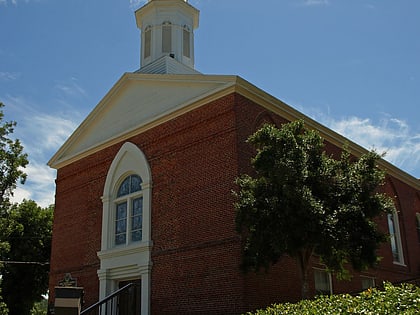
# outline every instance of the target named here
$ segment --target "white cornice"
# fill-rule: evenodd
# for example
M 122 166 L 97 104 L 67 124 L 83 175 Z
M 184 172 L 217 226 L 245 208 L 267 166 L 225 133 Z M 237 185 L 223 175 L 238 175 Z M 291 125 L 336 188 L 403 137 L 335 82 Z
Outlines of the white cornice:
M 126 73 L 121 78 L 92 112 L 52 158 L 47 164 L 52 167 L 58 169 L 98 151 L 162 124 L 208 103 L 235 92 L 249 99 L 270 111 L 291 121 L 298 119 L 303 119 L 307 127 L 317 130 L 324 139 L 340 148 L 346 143 L 351 153 L 357 157 L 369 151 L 366 149 L 328 128 L 300 112 L 238 76 L 216 75 L 161 75 L 130 73 Z M 148 81 L 158 85 L 172 83 L 188 86 L 193 83 L 217 83 L 217 87 L 208 90 L 204 93 L 196 96 L 173 108 L 169 111 L 156 116 L 141 124 L 98 143 L 73 154 L 65 154 L 68 149 L 77 142 L 80 135 L 87 131 L 87 127 L 96 119 L 107 104 L 116 95 L 123 92 L 130 81 L 134 82 L 139 80 L 144 82 Z M 378 164 L 390 175 L 420 190 L 420 181 L 385 160 L 381 159 Z
M 368 152 L 368 150 L 347 138 L 330 129 L 291 107 L 278 99 L 258 88 L 242 78 L 238 78 L 238 82 L 235 88 L 235 92 L 242 95 L 284 118 L 291 121 L 298 119 L 302 119 L 305 121 L 305 125 L 311 129 L 317 130 L 326 141 L 340 148 L 342 148 L 344 144 L 347 144 L 351 153 L 357 157 Z M 420 180 L 407 173 L 383 159 L 379 159 L 378 165 L 390 175 L 404 182 L 417 189 L 420 189 Z
M 51 159 L 47 164 L 53 168 L 58 169 L 73 162 L 121 141 L 125 140 L 137 134 L 145 131 L 196 108 L 202 106 L 208 102 L 219 98 L 234 91 L 236 76 L 210 75 L 164 75 L 133 73 L 125 73 L 117 82 L 87 117 L 80 125 Z M 140 83 L 151 83 L 155 86 L 162 86 L 162 90 L 166 84 L 177 84 L 177 86 L 187 88 L 201 84 L 205 85 L 209 84 L 214 86 L 203 93 L 196 95 L 184 102 L 172 108 L 168 111 L 154 116 L 141 124 L 128 129 L 116 134 L 109 138 L 99 142 L 78 152 L 69 153 L 70 149 L 80 140 L 81 136 L 87 133 L 90 126 L 103 115 L 111 101 L 126 90 L 130 84 L 137 81 Z

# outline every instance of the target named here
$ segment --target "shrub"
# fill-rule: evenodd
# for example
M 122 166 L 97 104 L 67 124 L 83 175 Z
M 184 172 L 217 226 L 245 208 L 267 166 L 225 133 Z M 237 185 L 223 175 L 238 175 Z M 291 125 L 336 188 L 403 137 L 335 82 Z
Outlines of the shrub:
M 247 313 L 247 315 L 287 315 L 291 314 L 312 315 L 358 314 L 371 315 L 388 315 L 401 314 L 410 315 L 419 314 L 420 310 L 420 288 L 410 284 L 403 284 L 399 286 L 395 286 L 389 283 L 384 283 L 384 290 L 380 290 L 375 288 L 367 290 L 356 296 L 345 294 L 326 296 L 319 296 L 312 300 L 303 300 L 295 304 L 290 303 L 278 304 L 274 304 L 265 309 Z

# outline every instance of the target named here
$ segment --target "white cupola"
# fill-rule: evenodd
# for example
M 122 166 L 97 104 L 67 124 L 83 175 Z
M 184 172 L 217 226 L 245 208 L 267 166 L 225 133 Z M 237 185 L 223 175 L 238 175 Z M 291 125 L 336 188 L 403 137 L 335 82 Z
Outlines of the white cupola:
M 135 12 L 137 26 L 141 31 L 141 47 L 140 68 L 139 72 L 152 73 L 198 73 L 194 69 L 194 30 L 198 27 L 199 21 L 199 11 L 188 3 L 187 0 L 149 0 L 146 4 Z

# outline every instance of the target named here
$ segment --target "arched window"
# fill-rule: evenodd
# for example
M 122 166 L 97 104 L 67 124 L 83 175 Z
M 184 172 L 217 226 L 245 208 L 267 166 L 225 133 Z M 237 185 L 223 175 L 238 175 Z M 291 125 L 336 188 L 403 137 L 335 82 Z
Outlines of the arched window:
M 418 240 L 420 244 L 420 213 L 417 212 L 416 215 L 416 224 L 418 235 Z
M 183 29 L 183 55 L 188 58 L 191 58 L 191 44 L 190 46 L 191 37 L 190 39 L 191 33 L 189 28 L 186 24 Z
M 172 51 L 172 26 L 170 22 L 164 22 L 162 25 L 162 52 L 165 53 L 171 53 Z
M 137 279 L 141 282 L 141 314 L 150 314 L 150 287 L 152 263 L 151 258 L 152 243 L 151 234 L 151 195 L 152 185 L 151 170 L 145 155 L 138 146 L 127 141 L 121 147 L 111 164 L 106 177 L 102 199 L 103 205 L 101 251 L 97 253 L 100 260 L 100 268 L 98 274 L 101 299 L 116 291 L 124 281 Z
M 146 27 L 144 34 L 144 48 L 143 52 L 144 54 L 144 58 L 147 58 L 151 56 L 151 47 L 152 33 L 152 29 L 149 25 L 148 27 Z
M 392 212 L 394 213 L 389 213 L 387 217 L 388 221 L 388 226 L 389 230 L 391 247 L 394 263 L 403 264 L 404 264 L 404 260 L 402 248 L 402 243 L 400 233 L 398 216 L 397 212 Z
M 130 243 L 142 240 L 143 205 L 142 186 L 141 188 L 142 180 L 139 175 L 130 175 L 125 178 L 118 189 L 116 198 L 114 201 L 116 206 L 115 213 L 115 245 L 127 245 Z
M 103 203 L 102 251 L 109 250 L 122 245 L 134 245 L 143 246 L 151 240 L 150 228 L 151 196 L 151 172 L 145 156 L 136 145 L 128 142 L 123 145 L 112 163 L 108 173 L 104 188 L 104 194 L 102 198 Z

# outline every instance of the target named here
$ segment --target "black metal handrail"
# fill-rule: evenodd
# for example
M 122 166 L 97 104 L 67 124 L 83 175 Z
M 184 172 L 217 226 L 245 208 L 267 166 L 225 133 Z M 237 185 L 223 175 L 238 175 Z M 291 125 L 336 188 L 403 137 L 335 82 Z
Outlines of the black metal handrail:
M 128 290 L 133 286 L 134 286 L 134 283 L 129 283 L 103 299 L 90 306 L 82 311 L 81 311 L 80 315 L 86 315 L 93 311 L 99 310 L 99 314 L 101 314 L 101 310 L 104 305 L 107 306 L 110 301 L 112 302 L 115 298 L 119 296 L 123 293 Z M 111 310 L 113 306 L 113 303 L 111 303 Z M 105 313 L 106 314 L 108 314 L 106 308 Z M 111 312 L 112 314 L 112 309 Z

